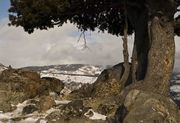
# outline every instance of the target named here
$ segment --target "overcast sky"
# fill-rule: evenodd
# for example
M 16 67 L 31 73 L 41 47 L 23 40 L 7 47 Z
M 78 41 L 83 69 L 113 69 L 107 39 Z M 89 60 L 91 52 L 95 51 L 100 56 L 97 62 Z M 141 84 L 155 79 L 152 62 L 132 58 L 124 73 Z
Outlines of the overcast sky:
M 2 64 L 8 65 L 12 65 L 15 67 L 19 67 L 33 65 L 38 65 L 61 64 L 70 64 L 74 63 L 106 65 L 109 64 L 116 64 L 122 60 L 122 42 L 120 37 L 116 37 L 111 35 L 94 32 L 87 32 L 86 35 L 87 44 L 88 48 L 82 49 L 84 42 L 83 38 L 77 43 L 80 33 L 73 25 L 67 24 L 60 28 L 56 28 L 45 31 L 36 30 L 34 33 L 30 35 L 24 32 L 22 28 L 10 27 L 7 26 L 8 19 L 2 19 L 0 22 L 0 60 Z
M 77 42 L 80 35 L 81 34 L 76 27 L 70 24 L 67 24 L 59 28 L 51 29 L 47 31 L 41 31 L 37 30 L 32 34 L 30 35 L 23 31 L 21 27 L 16 28 L 7 26 L 8 20 L 8 13 L 7 11 L 9 7 L 9 0 L 0 0 L 0 63 L 7 65 L 11 65 L 14 67 L 20 67 L 32 65 L 39 65 L 62 64 L 92 64 L 103 65 L 116 64 L 122 61 L 122 41 L 120 37 L 113 36 L 105 33 L 106 34 L 95 32 L 86 32 L 86 39 L 88 48 L 81 50 L 84 45 L 84 40 L 82 39 L 78 42 Z M 132 41 L 131 37 L 130 38 Z
M 9 0 L 0 0 L 0 63 L 7 65 L 11 65 L 14 67 L 20 67 L 36 65 L 64 64 L 87 64 L 106 65 L 110 65 L 116 64 L 122 61 L 122 41 L 120 37 L 113 36 L 106 33 L 90 32 L 86 32 L 87 46 L 89 48 L 82 50 L 83 43 L 84 43 L 82 38 L 79 43 L 77 41 L 81 32 L 74 26 L 70 24 L 63 25 L 62 27 L 58 28 L 51 29 L 47 31 L 41 31 L 37 30 L 32 34 L 30 35 L 23 31 L 22 27 L 15 28 L 17 27 L 11 27 L 7 26 L 8 20 L 8 15 L 7 11 L 9 7 Z M 176 41 L 176 69 L 180 64 L 180 39 L 177 38 Z M 131 35 L 129 38 L 129 47 L 130 45 L 129 51 L 131 54 L 132 44 L 133 39 Z

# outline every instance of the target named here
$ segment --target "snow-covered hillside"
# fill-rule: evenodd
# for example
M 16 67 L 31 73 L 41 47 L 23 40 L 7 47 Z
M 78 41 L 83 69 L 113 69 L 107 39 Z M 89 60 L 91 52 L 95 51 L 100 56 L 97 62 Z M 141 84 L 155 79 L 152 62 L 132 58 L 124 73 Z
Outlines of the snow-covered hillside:
M 102 68 L 98 66 L 84 65 L 61 65 L 59 66 L 55 66 L 49 69 L 44 70 L 40 71 L 41 78 L 42 77 L 54 77 L 61 80 L 65 83 L 69 83 L 73 82 L 80 83 L 93 83 L 101 72 L 102 70 Z M 62 68 L 64 69 L 61 69 Z
M 24 69 L 28 69 L 33 70 L 39 72 L 42 78 L 45 77 L 53 77 L 59 79 L 64 82 L 69 89 L 73 90 L 78 88 L 81 87 L 82 84 L 85 84 L 90 83 L 90 84 L 94 83 L 100 73 L 102 72 L 103 68 L 102 66 L 92 65 L 75 64 L 71 64 L 69 65 L 53 65 L 49 66 L 35 67 L 27 67 Z

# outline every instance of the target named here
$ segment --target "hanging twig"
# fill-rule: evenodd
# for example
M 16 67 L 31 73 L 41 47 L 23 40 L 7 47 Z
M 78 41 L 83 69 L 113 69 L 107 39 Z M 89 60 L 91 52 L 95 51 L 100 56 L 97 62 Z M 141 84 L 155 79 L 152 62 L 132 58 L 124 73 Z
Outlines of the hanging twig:
M 79 43 L 82 36 L 84 35 L 85 31 L 83 30 L 80 35 L 77 41 Z
M 79 37 L 77 41 L 79 43 L 82 37 L 83 37 L 83 40 L 84 42 L 82 50 L 86 49 L 90 50 L 90 49 L 87 45 L 86 35 L 85 34 L 85 30 L 83 30 Z

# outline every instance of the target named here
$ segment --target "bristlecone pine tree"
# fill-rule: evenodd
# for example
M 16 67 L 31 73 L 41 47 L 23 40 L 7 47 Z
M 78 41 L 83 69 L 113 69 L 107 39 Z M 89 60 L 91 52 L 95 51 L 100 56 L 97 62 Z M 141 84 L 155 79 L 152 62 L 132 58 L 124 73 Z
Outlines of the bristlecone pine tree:
M 94 31 L 96 28 L 103 32 L 106 31 L 113 35 L 120 36 L 124 35 L 124 41 L 126 41 L 126 34 L 131 35 L 133 32 L 135 36 L 132 65 L 132 69 L 131 73 L 134 73 L 133 82 L 141 81 L 141 86 L 145 88 L 146 91 L 152 91 L 159 94 L 168 95 L 169 93 L 169 81 L 172 73 L 174 61 L 175 49 L 174 36 L 179 34 L 180 25 L 179 18 L 180 17 L 174 18 L 174 14 L 179 10 L 177 8 L 180 4 L 180 0 L 11 0 L 11 6 L 9 10 L 10 14 L 9 18 L 10 20 L 10 25 L 18 26 L 22 26 L 26 32 L 31 33 L 36 29 L 47 29 L 52 28 L 57 25 L 57 26 L 61 26 L 65 23 L 69 22 L 74 24 L 83 31 L 89 30 Z M 126 57 L 126 63 L 127 61 L 127 55 Z

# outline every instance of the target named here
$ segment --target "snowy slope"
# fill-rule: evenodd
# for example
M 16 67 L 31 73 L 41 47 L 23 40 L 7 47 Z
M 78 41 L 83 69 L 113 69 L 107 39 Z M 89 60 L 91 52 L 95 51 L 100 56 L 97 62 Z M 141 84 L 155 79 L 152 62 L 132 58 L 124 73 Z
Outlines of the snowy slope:
M 84 84 L 90 83 L 91 84 L 95 82 L 98 76 L 101 72 L 103 70 L 100 66 L 86 65 L 57 65 L 59 66 L 54 66 L 51 68 L 44 70 L 40 71 L 41 78 L 42 77 L 53 77 L 59 79 L 65 83 L 66 87 L 69 91 L 70 92 L 79 88 Z
M 90 65 L 74 64 L 70 64 L 72 65 L 55 65 L 39 67 L 28 67 L 25 69 L 29 69 L 37 71 L 40 73 L 41 77 L 53 77 L 59 79 L 65 83 L 73 83 L 71 82 L 80 83 L 92 83 L 96 80 L 98 76 L 101 72 L 104 69 L 100 66 Z

